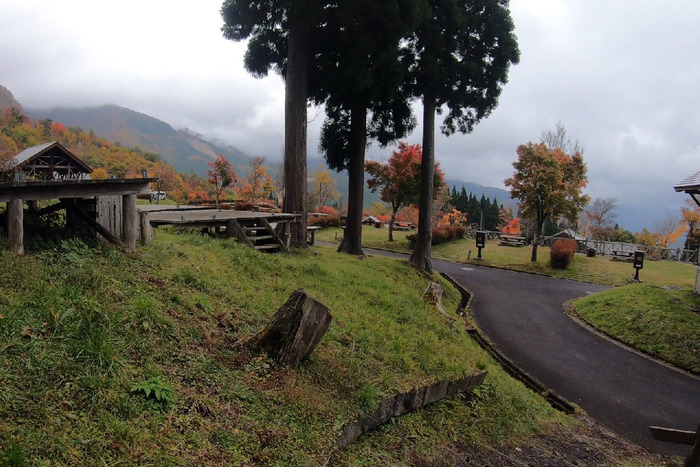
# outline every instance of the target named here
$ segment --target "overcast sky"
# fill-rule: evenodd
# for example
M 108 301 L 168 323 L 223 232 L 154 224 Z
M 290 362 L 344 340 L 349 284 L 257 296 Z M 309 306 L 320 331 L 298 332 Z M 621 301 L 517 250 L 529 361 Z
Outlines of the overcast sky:
M 700 27 L 700 1 L 684 0 L 510 0 L 521 53 L 521 63 L 512 68 L 496 110 L 469 135 L 440 136 L 436 143 L 436 157 L 449 177 L 502 188 L 504 179 L 512 175 L 517 145 L 538 140 L 543 130 L 553 129 L 560 120 L 571 137 L 582 143 L 589 176 L 588 194 L 592 197 L 616 197 L 621 207 L 645 207 L 643 216 L 622 226 L 636 232 L 671 214 L 677 214 L 686 197 L 673 191 L 674 184 L 700 170 L 700 95 L 697 89 L 700 82 Z M 221 36 L 220 0 L 179 1 L 167 0 L 122 0 L 115 2 L 76 0 L 0 0 L 0 85 L 7 87 L 24 106 L 32 109 L 116 104 L 154 116 L 179 129 L 184 127 L 224 140 L 252 156 L 264 156 L 271 162 L 282 158 L 284 84 L 277 75 L 255 80 L 244 71 L 241 60 L 246 45 L 225 40 Z M 320 109 L 310 109 L 309 157 L 317 157 L 318 131 L 324 117 Z M 371 158 L 387 158 L 392 150 L 371 148 Z M 420 143 L 420 128 L 407 141 Z

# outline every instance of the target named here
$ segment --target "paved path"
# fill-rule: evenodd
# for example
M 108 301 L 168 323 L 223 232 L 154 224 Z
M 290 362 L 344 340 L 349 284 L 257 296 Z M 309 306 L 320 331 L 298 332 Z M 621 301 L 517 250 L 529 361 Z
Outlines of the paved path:
M 695 431 L 700 417 L 700 378 L 694 378 L 624 349 L 589 331 L 566 315 L 562 306 L 567 300 L 606 290 L 607 287 L 497 269 L 448 262 L 433 259 L 433 267 L 438 271 L 447 273 L 474 294 L 470 310 L 477 324 L 497 349 L 523 370 L 566 399 L 579 405 L 590 415 L 621 435 L 658 453 L 685 456 L 691 447 L 653 441 L 647 427 L 654 425 Z M 405 255 L 365 249 L 366 253 L 401 257 Z
M 495 269 L 433 260 L 433 268 L 449 274 L 474 294 L 471 311 L 479 327 L 501 352 L 522 369 L 570 401 L 579 405 L 589 414 L 623 436 L 660 453 L 686 455 L 689 447 L 653 441 L 647 426 L 658 425 L 694 431 L 700 419 L 700 379 L 691 377 L 621 348 L 589 331 L 563 313 L 562 304 L 570 299 L 605 290 L 602 286 Z

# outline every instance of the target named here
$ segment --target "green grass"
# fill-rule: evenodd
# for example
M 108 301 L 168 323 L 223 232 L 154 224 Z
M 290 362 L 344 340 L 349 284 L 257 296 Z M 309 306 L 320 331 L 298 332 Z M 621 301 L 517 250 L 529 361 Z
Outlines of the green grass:
M 530 262 L 531 247 L 504 247 L 495 242 L 488 242 L 482 253 L 483 260 L 476 260 L 477 252 L 474 240 L 466 239 L 459 241 L 433 246 L 433 257 L 460 262 L 483 265 L 605 285 L 616 286 L 614 290 L 575 301 L 575 308 L 581 317 L 617 340 L 683 368 L 696 372 L 700 371 L 700 315 L 689 310 L 689 306 L 700 308 L 700 298 L 692 292 L 696 275 L 696 266 L 670 261 L 645 261 L 639 277 L 643 284 L 630 285 L 634 270 L 631 263 L 613 260 L 603 256 L 589 257 L 577 254 L 567 270 L 553 270 L 549 264 L 549 248 L 539 246 L 537 263 Z M 396 232 L 396 242 L 387 242 L 387 230 L 365 227 L 363 231 L 363 244 L 369 247 L 381 248 L 410 253 L 404 232 Z M 328 239 L 338 233 L 340 229 L 331 230 L 317 233 L 319 239 Z M 661 289 L 668 286 L 682 290 Z
M 546 275 L 567 279 L 578 280 L 605 285 L 617 286 L 629 283 L 635 272 L 630 262 L 612 261 L 608 256 L 598 256 L 591 258 L 578 253 L 569 268 L 565 270 L 553 270 L 549 264 L 549 247 L 538 247 L 538 261 L 534 263 L 530 261 L 532 247 L 516 247 L 502 246 L 497 242 L 488 242 L 482 250 L 482 260 L 475 259 L 478 251 L 472 238 L 433 246 L 433 257 L 452 261 L 475 264 Z M 694 285 L 696 270 L 692 265 L 670 261 L 652 261 L 647 259 L 640 273 L 640 279 L 645 283 L 662 286 L 670 285 L 689 287 Z M 394 232 L 395 242 L 388 242 L 388 230 L 365 226 L 363 230 L 363 245 L 370 248 L 379 248 L 408 253 L 412 252 L 404 236 L 412 232 Z M 334 242 L 336 234 L 341 237 L 343 232 L 339 229 L 325 229 L 317 232 L 316 237 L 321 240 Z
M 418 298 L 430 279 L 446 285 L 445 309 L 455 311 L 460 295 L 438 277 L 424 278 L 403 262 L 386 258 L 339 255 L 329 248 L 291 255 L 264 255 L 231 241 L 159 230 L 156 242 L 130 257 L 108 247 L 93 249 L 69 239 L 50 249 L 21 256 L 1 251 L 0 288 L 0 463 L 36 465 L 133 464 L 146 465 L 295 464 L 318 465 L 330 460 L 335 465 L 399 464 L 416 455 L 427 464 L 444 463 L 457 440 L 496 446 L 528 438 L 554 424 L 557 431 L 577 429 L 575 423 L 555 412 L 540 398 L 509 378 L 470 340 L 459 322 L 450 322 Z M 334 323 L 313 355 L 298 368 L 283 367 L 238 343 L 262 329 L 292 291 L 301 286 L 332 309 Z M 391 423 L 344 451 L 333 450 L 341 425 L 362 413 L 372 412 L 380 398 L 440 380 L 455 378 L 483 368 L 489 369 L 488 384 L 471 398 L 454 398 Z
M 580 316 L 601 330 L 636 348 L 686 369 L 700 374 L 700 314 L 690 308 L 700 309 L 700 296 L 687 289 L 664 288 L 643 284 L 634 284 L 614 289 L 604 293 L 592 295 L 578 300 L 574 303 L 575 309 Z

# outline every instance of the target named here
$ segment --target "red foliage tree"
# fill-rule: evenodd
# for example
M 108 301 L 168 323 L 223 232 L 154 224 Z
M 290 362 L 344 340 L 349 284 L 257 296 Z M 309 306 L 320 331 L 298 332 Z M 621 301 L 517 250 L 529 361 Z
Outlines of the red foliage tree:
M 422 153 L 421 144 L 409 145 L 404 142 L 400 142 L 398 148 L 385 164 L 374 161 L 367 162 L 364 169 L 371 177 L 368 181 L 368 186 L 372 192 L 380 191 L 382 201 L 390 204 L 392 213 L 389 223 L 389 241 L 393 241 L 393 226 L 397 213 L 401 207 L 417 200 L 420 194 L 420 175 L 422 159 Z M 444 176 L 436 163 L 434 181 L 434 193 L 438 195 Z

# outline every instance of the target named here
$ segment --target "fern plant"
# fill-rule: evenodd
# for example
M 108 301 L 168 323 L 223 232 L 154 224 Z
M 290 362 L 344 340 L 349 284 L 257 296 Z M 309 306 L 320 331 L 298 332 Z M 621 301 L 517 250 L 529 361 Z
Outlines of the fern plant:
M 135 384 L 131 387 L 130 392 L 133 393 L 143 393 L 147 399 L 152 399 L 164 405 L 164 406 L 170 404 L 174 399 L 174 389 L 172 385 L 158 376 L 157 377 L 153 377 Z

